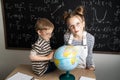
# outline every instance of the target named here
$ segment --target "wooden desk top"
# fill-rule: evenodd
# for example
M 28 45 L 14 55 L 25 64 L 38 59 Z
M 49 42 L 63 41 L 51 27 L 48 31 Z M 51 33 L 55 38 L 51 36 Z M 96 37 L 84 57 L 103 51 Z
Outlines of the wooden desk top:
M 41 80 L 59 80 L 59 76 L 63 73 L 66 73 L 63 71 L 58 70 L 58 69 L 52 72 L 45 74 L 41 77 L 39 77 L 32 72 L 31 65 L 26 65 L 22 64 L 19 66 L 14 70 L 13 71 L 11 74 L 10 73 L 6 79 L 13 75 L 17 72 L 25 73 L 25 74 L 33 76 L 38 79 Z M 75 76 L 75 80 L 80 80 L 78 79 L 82 76 L 84 76 L 96 79 L 94 72 L 95 71 L 92 71 L 84 69 L 77 69 L 79 68 L 75 69 L 69 72 Z

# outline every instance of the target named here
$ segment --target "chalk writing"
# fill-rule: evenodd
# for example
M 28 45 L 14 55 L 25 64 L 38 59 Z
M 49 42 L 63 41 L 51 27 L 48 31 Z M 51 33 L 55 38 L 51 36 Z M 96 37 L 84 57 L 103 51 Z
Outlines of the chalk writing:
M 97 51 L 112 51 L 119 52 L 120 50 L 120 22 L 120 1 L 118 0 L 111 0 L 107 1 L 103 0 L 68 0 L 70 1 L 64 0 L 2 0 L 3 4 L 3 8 L 5 18 L 4 20 L 5 26 L 6 40 L 6 44 L 7 48 L 18 48 L 16 49 L 23 48 L 31 48 L 31 44 L 34 43 L 38 36 L 36 34 L 34 27 L 36 20 L 40 18 L 45 17 L 47 18 L 54 23 L 55 27 L 54 34 L 51 39 L 51 45 L 53 48 L 57 48 L 62 45 L 64 44 L 63 36 L 67 29 L 67 27 L 63 19 L 63 15 L 64 11 L 66 11 L 70 12 L 76 7 L 79 5 L 83 5 L 84 6 L 86 10 L 85 14 L 86 24 L 86 30 L 95 36 L 95 43 L 94 50 Z

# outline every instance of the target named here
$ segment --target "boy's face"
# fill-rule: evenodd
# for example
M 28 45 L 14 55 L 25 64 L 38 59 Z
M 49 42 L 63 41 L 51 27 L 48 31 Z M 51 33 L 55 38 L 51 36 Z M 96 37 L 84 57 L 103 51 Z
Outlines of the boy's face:
M 50 29 L 40 30 L 38 30 L 38 35 L 40 35 L 44 40 L 49 41 L 52 35 L 53 29 L 51 27 Z

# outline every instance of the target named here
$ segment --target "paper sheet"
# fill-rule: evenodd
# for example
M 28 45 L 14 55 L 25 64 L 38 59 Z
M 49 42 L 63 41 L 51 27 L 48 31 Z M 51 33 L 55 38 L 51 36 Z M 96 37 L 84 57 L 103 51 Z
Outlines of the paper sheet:
M 96 80 L 94 78 L 84 77 L 86 76 L 81 76 L 79 80 Z
M 6 80 L 32 80 L 33 78 L 34 77 L 20 72 L 18 72 Z

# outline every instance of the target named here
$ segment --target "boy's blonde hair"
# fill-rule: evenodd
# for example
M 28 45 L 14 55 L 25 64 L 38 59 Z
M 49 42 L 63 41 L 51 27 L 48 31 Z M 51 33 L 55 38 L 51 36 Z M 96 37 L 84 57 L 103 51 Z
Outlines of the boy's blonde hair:
M 53 23 L 49 20 L 45 18 L 41 18 L 39 19 L 38 19 L 35 25 L 35 29 L 36 31 L 41 30 L 54 29 L 54 27 Z

